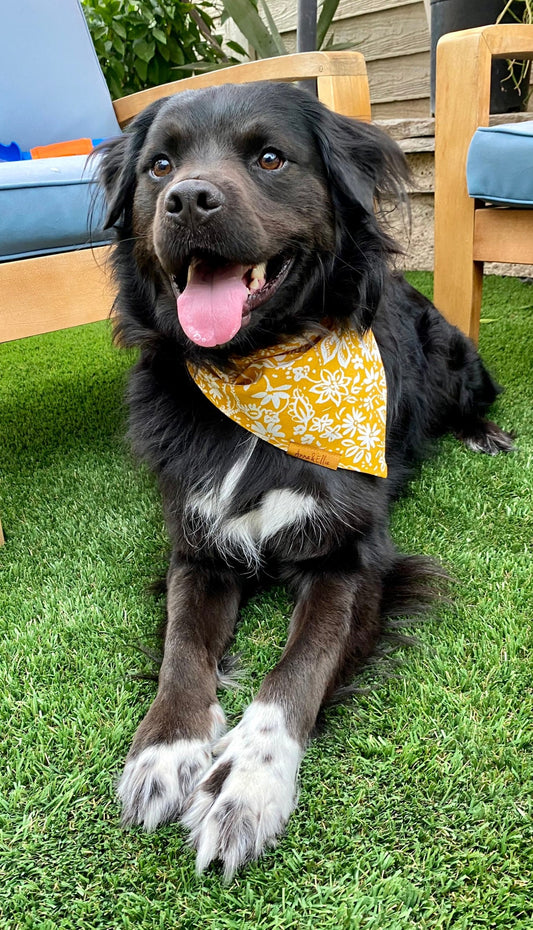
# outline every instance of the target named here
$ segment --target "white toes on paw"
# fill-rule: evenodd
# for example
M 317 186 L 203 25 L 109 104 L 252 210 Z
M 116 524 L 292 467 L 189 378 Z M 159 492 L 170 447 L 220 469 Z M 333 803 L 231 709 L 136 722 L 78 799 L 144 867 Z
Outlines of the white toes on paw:
M 463 441 L 466 447 L 474 452 L 480 452 L 493 456 L 503 452 L 510 452 L 514 451 L 515 447 L 513 435 L 505 431 L 490 421 L 486 421 L 476 430 L 471 434 L 463 437 Z
M 259 856 L 266 846 L 274 844 L 277 836 L 282 832 L 296 803 L 296 780 L 302 753 L 300 745 L 288 733 L 283 712 L 278 706 L 257 701 L 247 709 L 240 724 L 222 738 L 216 748 L 219 757 L 199 783 L 190 798 L 181 821 L 190 831 L 190 841 L 197 851 L 197 869 L 200 873 L 215 859 L 222 859 L 226 881 L 230 879 L 239 866 Z
M 123 805 L 122 822 L 124 826 L 142 825 L 149 833 L 161 824 L 178 819 L 190 794 L 211 763 L 211 744 L 196 740 L 178 740 L 169 744 L 157 744 L 146 748 L 137 755 L 127 761 L 117 788 L 117 794 Z
M 178 820 L 190 795 L 212 762 L 212 742 L 224 731 L 225 719 L 221 706 L 214 703 L 210 709 L 212 721 L 210 739 L 178 739 L 169 743 L 158 743 L 148 746 L 126 761 L 125 768 L 117 786 L 117 794 L 122 804 L 122 824 L 127 827 L 141 824 L 149 833 L 162 824 Z

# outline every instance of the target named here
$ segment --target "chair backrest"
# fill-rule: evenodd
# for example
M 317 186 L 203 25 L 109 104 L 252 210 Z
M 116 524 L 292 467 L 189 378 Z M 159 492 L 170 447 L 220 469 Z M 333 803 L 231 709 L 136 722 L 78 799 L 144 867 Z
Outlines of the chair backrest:
M 120 130 L 114 112 L 111 99 L 96 55 L 79 0 L 7 0 L 1 4 L 0 21 L 0 143 L 7 144 L 14 140 L 22 149 L 83 137 L 103 138 L 118 134 Z
M 299 53 L 244 63 L 212 72 L 205 73 L 148 89 L 120 99 L 114 102 L 115 111 L 121 126 L 125 125 L 145 107 L 160 97 L 190 90 L 231 83 L 246 83 L 258 81 L 274 81 L 289 82 L 316 79 L 318 98 L 325 104 L 340 114 L 368 121 L 371 117 L 370 95 L 365 60 L 361 53 L 353 51 Z

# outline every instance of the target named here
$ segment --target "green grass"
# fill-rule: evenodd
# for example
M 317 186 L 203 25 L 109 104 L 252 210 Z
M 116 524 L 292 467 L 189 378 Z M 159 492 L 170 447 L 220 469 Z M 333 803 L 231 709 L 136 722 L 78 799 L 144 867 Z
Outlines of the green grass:
M 165 569 L 168 546 L 152 478 L 132 465 L 123 440 L 123 387 L 132 356 L 111 347 L 108 326 L 101 324 L 0 346 L 0 497 L 7 546 L 0 553 L 1 696 L 0 837 L 0 928 L 103 928 L 214 928 L 333 928 L 370 930 L 524 928 L 533 926 L 533 867 L 531 717 L 532 709 L 531 542 L 533 538 L 531 454 L 533 450 L 531 356 L 533 286 L 508 279 L 487 280 L 480 348 L 489 366 L 507 388 L 493 415 L 500 424 L 518 433 L 518 452 L 496 458 L 474 455 L 449 437 L 440 455 L 426 465 L 393 516 L 394 535 L 401 549 L 437 556 L 457 577 L 453 603 L 419 629 L 420 647 L 402 650 L 402 663 L 381 687 L 327 712 L 326 730 L 312 745 L 302 767 L 300 805 L 279 845 L 224 886 L 216 866 L 199 879 L 180 827 L 170 826 L 152 835 L 120 831 L 113 787 L 135 728 L 154 695 L 155 683 L 133 677 L 149 664 L 134 645 L 152 642 L 163 606 L 145 590 Z M 272 592 L 248 605 L 236 641 L 246 669 L 242 690 L 221 695 L 230 720 L 236 719 L 279 654 L 289 606 L 283 592 Z M 411 279 L 426 292 L 432 287 L 429 275 L 412 274 Z

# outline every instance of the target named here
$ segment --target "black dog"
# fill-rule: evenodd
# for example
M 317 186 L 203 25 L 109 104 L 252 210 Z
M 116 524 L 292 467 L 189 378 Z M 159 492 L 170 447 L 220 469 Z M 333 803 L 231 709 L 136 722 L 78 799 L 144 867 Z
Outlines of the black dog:
M 397 554 L 388 533 L 389 505 L 432 439 L 450 430 L 472 448 L 492 454 L 512 447 L 510 436 L 482 417 L 498 392 L 471 343 L 388 266 L 395 248 L 376 212 L 382 197 L 400 197 L 406 172 L 400 149 L 379 129 L 333 114 L 305 92 L 288 85 L 256 84 L 187 92 L 154 103 L 134 121 L 125 135 L 102 146 L 101 179 L 108 201 L 108 223 L 119 230 L 114 265 L 119 290 L 116 308 L 119 341 L 142 348 L 129 392 L 131 435 L 135 450 L 158 474 L 173 551 L 168 577 L 168 615 L 158 693 L 135 736 L 118 789 L 125 824 L 141 824 L 148 830 L 178 818 L 190 829 L 200 871 L 218 856 L 228 875 L 275 840 L 294 808 L 298 767 L 321 706 L 372 652 L 395 601 L 408 602 L 424 567 L 421 561 Z M 230 377 L 241 360 L 281 349 L 295 339 L 318 350 L 333 332 L 358 339 L 371 329 L 379 346 L 387 383 L 386 454 L 388 477 L 335 465 L 330 456 L 306 461 L 296 428 L 293 455 L 242 427 L 203 394 L 194 375 L 215 370 Z M 242 600 L 253 584 L 285 582 L 296 598 L 285 651 L 238 725 L 223 737 L 224 715 L 217 698 L 217 665 L 232 636 Z M 343 426 L 344 446 L 354 441 Z

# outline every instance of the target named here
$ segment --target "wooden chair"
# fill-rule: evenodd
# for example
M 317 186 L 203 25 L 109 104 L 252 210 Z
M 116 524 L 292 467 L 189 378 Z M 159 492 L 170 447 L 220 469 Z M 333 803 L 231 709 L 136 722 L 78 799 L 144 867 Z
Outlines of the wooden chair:
M 446 35 L 440 40 L 437 51 L 435 179 L 435 239 L 434 302 L 446 317 L 474 340 L 478 338 L 484 261 L 533 264 L 533 210 L 495 207 L 471 198 L 467 191 L 466 168 L 468 151 L 472 137 L 479 126 L 489 126 L 490 70 L 492 58 L 533 59 L 533 26 L 514 24 L 486 26 Z
M 0 262 L 0 342 L 21 338 L 104 319 L 110 315 L 113 299 L 113 291 L 106 266 L 110 246 L 99 246 L 94 248 L 62 252 L 39 257 Z M 370 97 L 364 57 L 358 52 L 310 52 L 247 63 L 148 89 L 112 103 L 119 125 L 123 127 L 150 103 L 158 98 L 192 89 L 229 83 L 246 83 L 263 80 L 284 81 L 316 80 L 319 99 L 338 113 L 370 121 Z M 0 523 L 0 544 L 4 541 Z

